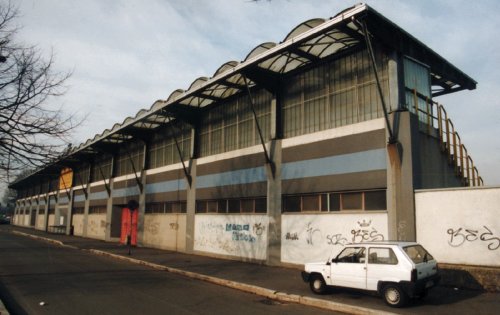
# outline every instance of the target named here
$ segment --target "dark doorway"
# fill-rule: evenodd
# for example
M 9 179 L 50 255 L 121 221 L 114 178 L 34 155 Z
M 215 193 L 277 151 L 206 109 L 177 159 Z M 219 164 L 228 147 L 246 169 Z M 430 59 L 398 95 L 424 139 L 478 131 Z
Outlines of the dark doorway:
M 119 238 L 121 237 L 122 225 L 122 206 L 115 206 L 115 204 L 112 208 L 111 225 L 110 237 L 113 238 Z

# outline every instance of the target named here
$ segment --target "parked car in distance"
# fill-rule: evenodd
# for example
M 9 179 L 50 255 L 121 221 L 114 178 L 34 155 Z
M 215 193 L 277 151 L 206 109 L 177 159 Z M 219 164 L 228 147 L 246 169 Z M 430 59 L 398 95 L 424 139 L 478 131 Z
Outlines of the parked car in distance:
M 313 263 L 306 263 L 302 275 L 303 280 L 309 283 L 311 290 L 317 294 L 324 294 L 329 286 L 344 287 L 371 291 L 375 291 L 384 298 L 388 305 L 394 307 L 402 307 L 412 298 L 421 298 L 425 297 L 429 289 L 437 285 L 440 279 L 436 260 L 419 244 L 415 242 L 383 241 L 351 244 L 347 245 L 336 257 L 325 262 Z
M 4 215 L 0 216 L 0 224 L 10 224 L 11 219 L 10 216 L 2 216 Z

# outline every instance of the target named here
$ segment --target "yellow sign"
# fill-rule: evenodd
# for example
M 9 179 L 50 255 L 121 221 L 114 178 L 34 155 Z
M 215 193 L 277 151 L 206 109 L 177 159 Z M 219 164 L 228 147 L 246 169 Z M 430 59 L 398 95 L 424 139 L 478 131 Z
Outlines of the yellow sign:
M 63 190 L 71 188 L 72 186 L 73 172 L 71 168 L 65 168 L 61 170 L 59 181 L 59 190 Z

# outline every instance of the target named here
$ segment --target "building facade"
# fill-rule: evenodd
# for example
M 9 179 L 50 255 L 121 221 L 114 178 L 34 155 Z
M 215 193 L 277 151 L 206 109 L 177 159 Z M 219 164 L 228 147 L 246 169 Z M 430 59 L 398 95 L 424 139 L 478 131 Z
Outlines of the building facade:
M 161 100 L 82 144 L 64 156 L 10 185 L 19 192 L 13 224 L 49 231 L 62 228 L 67 234 L 125 243 L 127 237 L 139 245 L 179 251 L 277 264 L 298 264 L 328 257 L 347 243 L 383 239 L 416 240 L 414 190 L 421 189 L 483 185 L 482 181 L 443 106 L 434 101 L 438 96 L 476 87 L 476 82 L 450 63 L 367 5 L 356 5 L 327 20 L 315 19 L 304 22 L 291 31 L 281 43 L 264 43 L 254 48 L 242 62 L 231 61 L 222 65 L 211 78 L 197 78 L 187 90 L 176 90 L 165 100 Z M 132 200 L 138 204 L 137 209 L 129 205 Z

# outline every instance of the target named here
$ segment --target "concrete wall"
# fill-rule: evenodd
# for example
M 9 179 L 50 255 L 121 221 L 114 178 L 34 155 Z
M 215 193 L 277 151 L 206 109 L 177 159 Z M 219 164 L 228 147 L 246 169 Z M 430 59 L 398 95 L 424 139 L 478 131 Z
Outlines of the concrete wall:
M 30 225 L 30 214 L 25 214 L 23 217 L 23 226 L 29 227 Z
M 294 264 L 303 264 L 308 262 L 321 261 L 325 261 L 330 257 L 337 254 L 343 247 L 347 243 L 382 240 L 387 239 L 388 231 L 386 212 L 360 212 L 356 213 L 314 214 L 286 214 L 282 216 L 282 237 L 281 242 L 282 262 Z
M 45 214 L 38 214 L 37 217 L 36 222 L 35 229 L 40 230 L 44 230 L 45 218 Z
M 51 226 L 56 224 L 55 221 L 55 215 L 53 214 L 49 214 L 48 219 L 48 226 Z
M 421 126 L 418 126 L 419 122 L 416 116 L 412 115 L 413 144 L 414 146 L 412 150 L 414 155 L 413 162 L 413 180 L 415 189 L 426 189 L 452 187 L 458 187 L 462 186 L 461 179 L 455 173 L 454 166 L 448 162 L 448 154 L 441 150 L 440 142 L 437 133 L 438 131 L 434 129 L 431 131 L 432 135 L 429 135 L 427 129 Z
M 106 213 L 101 213 L 103 214 L 89 214 L 88 216 L 87 237 L 92 238 L 104 240 L 105 239 L 106 225 Z
M 184 251 L 186 246 L 186 214 L 146 214 L 144 218 L 144 224 L 143 245 L 146 246 L 171 250 L 178 251 Z
M 267 215 L 229 215 L 207 214 L 197 214 L 195 217 L 195 231 L 194 250 L 204 252 L 220 255 L 237 257 L 256 260 L 265 260 L 267 253 L 267 235 L 269 220 Z
M 82 214 L 73 214 L 72 223 L 72 224 L 74 228 L 74 232 L 73 230 L 74 235 L 79 236 L 83 236 L 84 226 L 84 215 Z
M 500 267 L 500 221 L 499 217 L 500 195 L 500 187 L 486 187 L 484 188 L 465 188 L 430 190 L 423 190 L 415 192 L 417 240 L 441 263 Z

